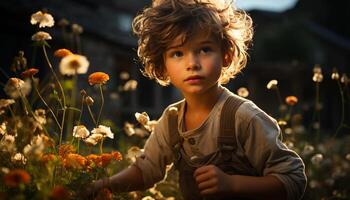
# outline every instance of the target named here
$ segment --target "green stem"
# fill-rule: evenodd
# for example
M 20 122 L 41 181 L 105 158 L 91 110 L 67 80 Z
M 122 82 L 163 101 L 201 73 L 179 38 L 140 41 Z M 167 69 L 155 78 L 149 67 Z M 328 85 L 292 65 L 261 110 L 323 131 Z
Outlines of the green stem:
M 99 113 L 97 120 L 97 125 L 99 125 L 100 119 L 104 104 L 104 99 L 102 87 L 102 84 L 99 84 L 100 93 L 101 97 L 101 105 Z
M 83 111 L 85 95 L 82 96 L 81 105 L 80 114 L 78 120 L 77 125 L 80 125 L 82 115 Z
M 97 127 L 97 124 L 94 117 L 90 107 L 91 106 L 87 105 L 89 113 L 92 119 L 94 124 L 95 124 L 95 127 Z
M 54 70 L 50 61 L 49 60 L 46 50 L 45 45 L 43 45 L 43 49 L 45 58 L 53 75 L 60 89 L 62 97 L 63 97 L 63 106 L 66 106 L 66 100 L 64 91 L 61 83 L 60 82 L 58 77 L 57 76 L 57 75 Z
M 71 103 L 70 101 L 71 107 L 75 108 L 76 104 L 76 94 L 77 78 L 77 69 L 75 73 L 73 76 L 73 87 L 71 91 Z M 74 119 L 73 121 L 74 116 L 74 112 L 70 111 L 69 113 L 68 111 L 68 116 L 67 133 L 68 133 L 72 130 L 72 126 L 74 126 Z
M 100 154 L 104 153 L 103 152 L 103 143 L 104 139 L 102 138 L 100 145 Z
M 66 100 L 64 91 L 62 86 L 54 70 L 50 61 L 49 60 L 46 50 L 45 45 L 43 45 L 43 50 L 45 57 L 46 60 L 53 75 L 60 89 L 63 100 L 63 114 L 61 124 L 61 129 L 60 134 L 59 145 L 61 145 L 62 141 L 64 126 L 65 121 L 66 107 Z
M 37 92 L 38 97 L 41 99 L 44 104 L 49 110 L 53 117 L 60 130 L 62 129 L 62 128 L 59 123 L 57 118 L 53 111 L 41 95 L 40 92 L 39 92 L 37 87 L 36 84 L 33 84 L 36 92 Z M 34 83 L 34 80 L 32 76 L 31 78 Z

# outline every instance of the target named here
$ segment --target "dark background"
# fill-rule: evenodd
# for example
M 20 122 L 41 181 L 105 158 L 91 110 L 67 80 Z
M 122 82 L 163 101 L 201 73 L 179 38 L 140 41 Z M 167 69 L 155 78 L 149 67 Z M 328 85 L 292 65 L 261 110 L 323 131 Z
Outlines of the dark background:
M 250 56 L 247 68 L 226 86 L 234 92 L 240 87 L 247 87 L 250 92 L 250 99 L 272 116 L 276 116 L 278 111 L 278 101 L 274 92 L 266 89 L 266 84 L 272 79 L 278 79 L 282 97 L 293 95 L 299 97 L 299 102 L 293 111 L 303 113 L 305 124 L 310 123 L 315 101 L 315 84 L 312 80 L 314 64 L 318 64 L 322 67 L 324 78 L 320 88 L 320 98 L 322 103 L 321 118 L 322 129 L 332 131 L 337 127 L 340 119 L 341 105 L 340 95 L 335 81 L 331 79 L 332 68 L 337 68 L 340 74 L 345 73 L 349 76 L 350 68 L 350 28 L 348 20 L 350 19 L 350 1 L 313 0 L 299 0 L 295 7 L 281 13 L 256 10 L 248 11 L 254 20 L 255 34 L 253 44 L 249 52 Z M 137 61 L 136 50 L 137 42 L 130 29 L 131 22 L 136 13 L 151 2 L 138 0 L 112 0 L 108 1 L 76 0 L 12 0 L 0 2 L 0 11 L 3 18 L 0 22 L 1 30 L 0 67 L 3 72 L 0 76 L 2 84 L 6 83 L 7 77 L 3 74 L 14 75 L 9 70 L 13 57 L 17 55 L 19 50 L 23 50 L 28 59 L 29 67 L 35 66 L 40 69 L 39 77 L 45 77 L 48 70 L 40 50 L 35 51 L 30 38 L 38 30 L 30 24 L 30 15 L 39 10 L 45 9 L 55 17 L 56 24 L 60 19 L 65 18 L 72 24 L 77 23 L 85 29 L 81 36 L 82 54 L 87 56 L 90 62 L 88 74 L 97 71 L 103 71 L 109 74 L 111 79 L 107 85 L 106 92 L 107 99 L 104 111 L 104 116 L 121 126 L 125 120 L 133 121 L 133 113 L 145 111 L 153 118 L 158 118 L 165 107 L 182 97 L 171 87 L 162 87 L 142 76 L 140 72 L 140 65 Z M 55 24 L 55 28 L 44 29 L 53 36 L 49 53 L 59 48 L 67 47 L 75 51 L 76 47 L 69 42 L 64 40 L 60 28 Z M 119 92 L 117 87 L 123 84 L 119 77 L 120 71 L 127 71 L 131 74 L 131 78 L 139 81 L 138 90 L 131 92 Z M 88 75 L 81 75 L 79 79 L 79 88 L 89 88 L 86 80 Z M 346 112 L 346 122 L 349 122 L 349 104 L 347 101 Z M 89 92 L 98 95 L 98 91 L 90 87 Z M 5 97 L 4 90 L 0 90 L 0 96 Z M 115 98 L 115 94 L 119 94 L 119 98 Z M 58 61 L 52 58 L 56 65 Z

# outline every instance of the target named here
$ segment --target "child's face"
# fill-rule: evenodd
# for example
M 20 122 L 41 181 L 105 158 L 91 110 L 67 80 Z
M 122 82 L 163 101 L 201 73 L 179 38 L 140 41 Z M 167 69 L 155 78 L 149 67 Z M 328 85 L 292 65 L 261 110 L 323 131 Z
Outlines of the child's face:
M 174 40 L 164 54 L 164 61 L 166 72 L 170 79 L 171 83 L 185 95 L 202 94 L 206 92 L 210 92 L 212 88 L 218 86 L 218 80 L 221 74 L 221 70 L 223 63 L 223 57 L 220 43 L 213 37 L 204 32 L 200 32 L 186 41 L 186 43 L 182 44 L 182 34 Z

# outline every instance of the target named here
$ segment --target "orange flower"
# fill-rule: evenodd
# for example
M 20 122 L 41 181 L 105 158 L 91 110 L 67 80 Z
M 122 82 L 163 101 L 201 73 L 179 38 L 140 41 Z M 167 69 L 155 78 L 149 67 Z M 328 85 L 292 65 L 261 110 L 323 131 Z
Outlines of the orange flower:
M 57 186 L 53 188 L 49 196 L 49 199 L 52 200 L 66 200 L 70 199 L 70 195 L 68 191 L 62 186 Z
M 100 166 L 101 164 L 101 157 L 94 154 L 91 154 L 85 157 L 87 160 L 87 165 L 90 166 L 92 165 L 90 164 L 94 163 L 95 166 Z
M 111 200 L 113 199 L 113 195 L 111 191 L 109 191 L 111 190 L 107 188 L 103 188 L 100 190 L 99 191 L 95 199 L 96 200 Z
M 121 153 L 117 151 L 115 151 L 111 152 L 111 153 L 114 159 L 118 161 L 122 160 L 122 154 Z
M 63 165 L 65 168 L 80 169 L 84 168 L 85 167 L 87 162 L 86 158 L 78 154 L 77 154 L 69 153 L 71 154 L 67 154 L 63 161 Z
M 287 96 L 285 100 L 286 103 L 291 106 L 295 105 L 298 101 L 298 98 L 294 96 Z
M 54 56 L 57 57 L 62 58 L 66 56 L 74 54 L 69 50 L 64 48 L 61 49 L 59 49 L 54 52 Z
M 28 78 L 32 76 L 33 76 L 39 72 L 39 70 L 35 68 L 30 68 L 26 70 L 21 73 L 21 76 L 24 78 Z
M 103 72 L 97 72 L 93 73 L 89 76 L 88 81 L 90 85 L 101 84 L 105 84 L 109 79 L 109 75 Z
M 4 176 L 4 183 L 9 187 L 17 187 L 21 184 L 28 184 L 30 181 L 30 176 L 25 170 L 19 169 L 14 169 Z
M 60 146 L 58 152 L 59 156 L 64 157 L 62 158 L 66 157 L 66 155 L 71 153 L 75 153 L 75 149 L 74 146 L 68 144 L 64 144 Z
M 106 167 L 111 161 L 113 157 L 113 155 L 111 154 L 103 153 L 105 154 L 101 154 L 102 167 Z
M 44 155 L 43 155 L 41 159 L 43 163 L 44 162 L 46 164 L 51 161 L 54 161 L 56 159 L 56 155 L 52 154 L 46 154 Z

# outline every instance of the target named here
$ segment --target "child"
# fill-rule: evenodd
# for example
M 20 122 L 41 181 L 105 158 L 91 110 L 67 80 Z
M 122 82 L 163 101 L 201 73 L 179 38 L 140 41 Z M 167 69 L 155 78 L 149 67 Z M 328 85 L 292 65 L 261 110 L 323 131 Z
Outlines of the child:
M 138 157 L 135 163 L 128 168 L 113 176 L 93 183 L 86 194 L 95 192 L 102 188 L 107 187 L 116 192 L 146 189 L 164 178 L 167 165 L 174 163 L 179 172 L 180 186 L 184 199 L 300 199 L 304 193 L 306 182 L 303 162 L 297 154 L 286 147 L 278 138 L 280 130 L 275 120 L 262 111 L 252 102 L 235 95 L 221 85 L 237 74 L 247 63 L 247 46 L 252 37 L 252 20 L 245 12 L 233 9 L 230 3 L 218 0 L 158 0 L 136 17 L 133 23 L 134 31 L 139 38 L 138 54 L 144 65 L 144 74 L 162 85 L 173 84 L 183 95 L 184 99 L 166 108 L 153 132 L 144 146 L 144 155 Z

